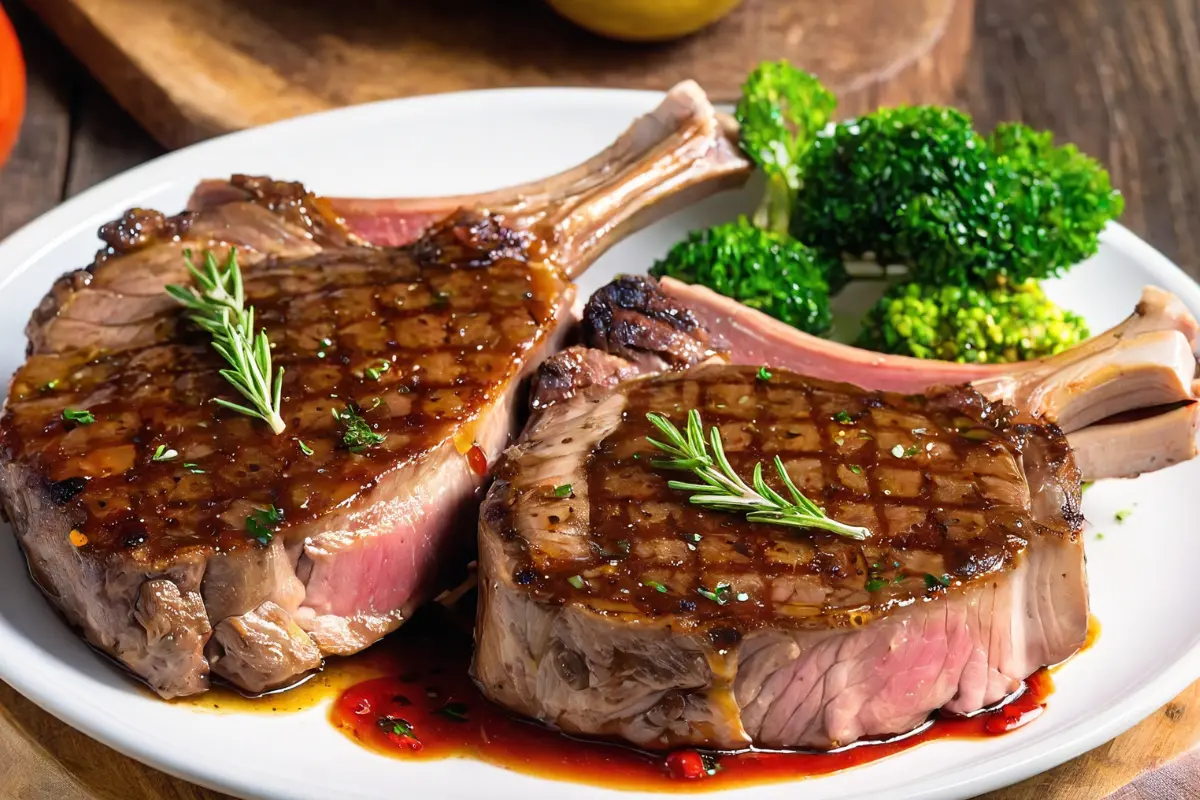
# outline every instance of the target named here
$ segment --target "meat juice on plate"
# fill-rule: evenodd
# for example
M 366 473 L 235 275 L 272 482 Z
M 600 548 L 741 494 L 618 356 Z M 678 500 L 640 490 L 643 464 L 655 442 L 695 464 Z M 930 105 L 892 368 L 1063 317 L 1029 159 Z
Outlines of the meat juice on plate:
M 1002 706 L 968 718 L 937 714 L 915 732 L 882 741 L 865 741 L 836 752 L 791 752 L 749 751 L 726 753 L 687 749 L 655 753 L 617 744 L 575 738 L 510 714 L 482 697 L 470 677 L 471 639 L 468 620 L 438 609 L 426 611 L 374 648 L 351 657 L 331 661 L 325 670 L 301 685 L 284 692 L 251 698 L 225 688 L 175 702 L 203 710 L 236 713 L 291 713 L 332 700 L 328 719 L 337 729 L 363 747 L 402 760 L 475 759 L 524 774 L 612 788 L 690 791 L 715 789 L 825 775 L 892 756 L 929 741 L 991 737 L 1015 730 L 1040 716 L 1054 687 L 1050 669 L 1037 672 Z M 1099 627 L 1093 618 L 1088 645 L 1098 636 Z

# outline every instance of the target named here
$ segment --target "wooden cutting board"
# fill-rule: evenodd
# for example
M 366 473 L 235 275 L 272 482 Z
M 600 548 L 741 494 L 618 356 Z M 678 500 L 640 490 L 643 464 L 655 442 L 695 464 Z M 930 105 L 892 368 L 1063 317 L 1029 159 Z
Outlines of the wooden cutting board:
M 633 45 L 602 39 L 565 22 L 538 0 L 160 0 L 26 0 L 111 92 L 164 146 L 177 147 L 219 134 L 337 106 L 426 93 L 510 86 L 559 85 L 664 89 L 684 78 L 695 78 L 718 100 L 733 99 L 747 71 L 761 60 L 785 57 L 820 76 L 839 93 L 843 113 L 855 114 L 884 103 L 951 101 L 963 75 L 973 33 L 974 0 L 747 0 L 733 14 L 702 33 L 667 45 Z

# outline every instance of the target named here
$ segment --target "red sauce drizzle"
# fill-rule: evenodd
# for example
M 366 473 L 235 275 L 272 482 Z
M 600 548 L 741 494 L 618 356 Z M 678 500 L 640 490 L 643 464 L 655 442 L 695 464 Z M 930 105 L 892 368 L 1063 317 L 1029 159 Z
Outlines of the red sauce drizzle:
M 916 732 L 887 741 L 862 743 L 834 753 L 748 751 L 732 754 L 691 751 L 652 754 L 621 745 L 575 739 L 511 715 L 484 699 L 468 676 L 470 637 L 463 633 L 446 634 L 446 623 L 416 620 L 371 653 L 384 676 L 357 683 L 341 693 L 331 709 L 332 724 L 367 748 L 399 758 L 440 759 L 450 757 L 469 757 L 526 774 L 611 788 L 662 791 L 706 790 L 824 775 L 885 758 L 929 741 L 951 738 L 982 738 L 1006 733 L 1033 721 L 1041 714 L 1054 687 L 1048 670 L 1037 671 L 1014 697 L 997 709 L 966 718 L 938 716 Z
M 466 454 L 469 466 L 479 477 L 486 477 L 488 473 L 488 467 L 486 455 L 482 449 L 478 444 L 473 444 Z

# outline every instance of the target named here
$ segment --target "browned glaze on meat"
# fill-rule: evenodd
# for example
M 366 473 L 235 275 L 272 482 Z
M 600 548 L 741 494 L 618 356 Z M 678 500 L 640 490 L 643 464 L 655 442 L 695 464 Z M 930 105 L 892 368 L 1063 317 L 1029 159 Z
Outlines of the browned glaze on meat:
M 582 604 L 602 613 L 660 615 L 745 628 L 770 620 L 786 620 L 798 626 L 856 625 L 914 597 L 948 591 L 983 575 L 1008 569 L 1034 536 L 1077 537 L 1082 526 L 1078 493 L 1067 493 L 1048 521 L 1029 514 L 1039 487 L 1029 487 L 1021 459 L 1027 454 L 1051 471 L 1074 470 L 1065 439 L 1056 428 L 1021 420 L 1011 408 L 988 401 L 967 387 L 924 397 L 865 391 L 849 385 L 811 379 L 780 370 L 763 380 L 756 368 L 719 365 L 629 382 L 618 390 L 628 398 L 618 426 L 595 447 L 586 461 L 588 524 L 571 532 L 587 537 L 587 552 L 556 559 L 545 548 L 514 535 L 507 546 L 521 548 L 512 579 L 537 596 Z M 797 485 L 835 520 L 868 527 L 872 535 L 862 543 L 821 531 L 751 523 L 734 513 L 704 510 L 688 503 L 686 493 L 668 488 L 667 480 L 693 477 L 651 466 L 656 453 L 644 437 L 657 434 L 644 416 L 650 411 L 663 413 L 681 427 L 690 408 L 700 410 L 706 427 L 718 425 L 730 462 L 748 480 L 757 461 L 767 465 L 768 483 L 787 494 L 769 464 L 779 454 Z M 567 501 L 548 506 L 547 539 L 571 520 L 576 487 L 569 487 Z M 553 494 L 556 486 L 525 489 Z
M 7 458 L 27 460 L 51 482 L 51 496 L 66 509 L 87 548 L 103 553 L 125 550 L 146 564 L 193 548 L 206 553 L 254 545 L 243 525 L 249 511 L 271 505 L 283 510 L 285 527 L 316 518 L 370 489 L 381 476 L 438 445 L 489 403 L 489 394 L 523 366 L 522 354 L 542 342 L 569 286 L 552 268 L 525 260 L 530 239 L 502 228 L 497 221 L 465 214 L 452 218 L 409 249 L 338 248 L 300 260 L 267 258 L 244 270 L 247 298 L 271 340 L 275 363 L 285 368 L 282 410 L 288 429 L 277 437 L 262 422 L 216 407 L 211 398 L 240 399 L 214 369 L 220 362 L 207 337 L 174 308 L 148 322 L 149 342 L 125 349 L 36 354 L 16 373 L 2 429 Z M 357 454 L 347 452 L 334 411 L 354 405 L 384 442 Z M 67 408 L 91 410 L 96 422 L 86 426 L 62 420 Z M 151 460 L 160 444 L 179 453 L 172 461 Z M 454 440 L 466 459 L 474 442 L 461 434 Z

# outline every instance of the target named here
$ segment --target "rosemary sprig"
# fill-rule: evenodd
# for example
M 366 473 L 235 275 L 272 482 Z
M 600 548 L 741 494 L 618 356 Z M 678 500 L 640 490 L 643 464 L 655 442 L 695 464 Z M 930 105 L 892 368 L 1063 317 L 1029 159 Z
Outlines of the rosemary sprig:
M 280 412 L 283 367 L 272 377 L 270 344 L 264 329 L 254 334 L 254 307 L 245 307 L 242 277 L 236 258 L 236 250 L 231 248 L 224 267 L 220 266 L 211 252 L 206 252 L 204 269 L 200 270 L 193 262 L 191 250 L 184 250 L 185 263 L 199 289 L 168 284 L 165 291 L 190 311 L 189 318 L 212 336 L 213 346 L 231 367 L 219 372 L 250 404 L 244 405 L 217 398 L 213 401 L 224 407 L 266 421 L 276 435 L 286 428 Z
M 715 426 L 710 429 L 709 443 L 705 441 L 700 414 L 694 408 L 689 412 L 685 432 L 681 432 L 663 415 L 651 412 L 646 417 L 666 438 L 666 443 L 647 437 L 647 441 L 671 457 L 651 462 L 657 468 L 692 472 L 704 483 L 668 482 L 670 488 L 694 493 L 689 499 L 691 503 L 710 509 L 744 513 L 749 521 L 805 528 L 817 528 L 858 541 L 871 535 L 867 528 L 849 525 L 830 519 L 822 509 L 802 494 L 791 479 L 779 457 L 775 457 L 774 466 L 792 498 L 788 500 L 764 483 L 762 463 L 755 465 L 751 486 L 747 485 L 734 471 L 724 452 L 719 430 Z

